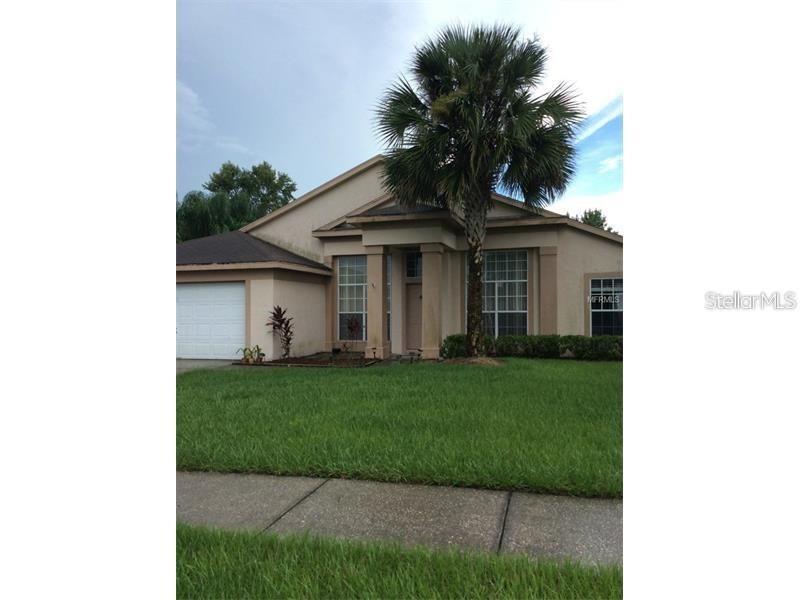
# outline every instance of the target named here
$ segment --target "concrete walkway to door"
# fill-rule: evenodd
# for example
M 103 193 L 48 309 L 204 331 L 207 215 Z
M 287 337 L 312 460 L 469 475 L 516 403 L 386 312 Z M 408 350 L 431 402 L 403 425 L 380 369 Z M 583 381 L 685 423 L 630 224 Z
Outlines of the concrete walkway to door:
M 177 472 L 177 520 L 184 523 L 236 530 L 249 530 L 282 534 L 296 532 L 360 540 L 388 540 L 411 546 L 417 545 L 501 553 L 521 553 L 536 558 L 567 559 L 592 564 L 622 564 L 622 500 L 589 499 L 515 492 L 349 480 L 243 474 Z

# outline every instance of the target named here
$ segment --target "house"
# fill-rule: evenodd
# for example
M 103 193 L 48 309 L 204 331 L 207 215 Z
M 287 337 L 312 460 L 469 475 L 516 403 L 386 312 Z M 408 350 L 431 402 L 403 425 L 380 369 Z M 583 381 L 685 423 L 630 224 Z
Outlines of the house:
M 381 187 L 382 157 L 378 155 L 331 180 L 281 208 L 236 231 L 177 244 L 177 356 L 181 358 L 234 358 L 239 348 L 258 344 L 270 359 L 279 355 L 279 345 L 265 325 L 273 305 L 285 307 L 296 322 L 293 354 L 304 355 L 346 346 L 379 358 L 416 351 L 426 358 L 437 358 L 443 337 L 466 330 L 466 241 L 458 218 L 437 208 L 403 211 Z M 622 334 L 622 237 L 545 210 L 533 210 L 510 198 L 495 193 L 487 224 L 484 287 L 484 323 L 487 334 Z

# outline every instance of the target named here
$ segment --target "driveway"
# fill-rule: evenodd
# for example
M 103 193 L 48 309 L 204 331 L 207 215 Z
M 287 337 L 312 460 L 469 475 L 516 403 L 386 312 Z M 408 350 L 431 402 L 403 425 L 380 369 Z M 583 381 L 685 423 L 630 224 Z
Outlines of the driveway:
M 230 360 L 193 359 L 176 359 L 176 374 L 179 374 L 193 370 L 218 368 L 231 365 L 232 361 Z

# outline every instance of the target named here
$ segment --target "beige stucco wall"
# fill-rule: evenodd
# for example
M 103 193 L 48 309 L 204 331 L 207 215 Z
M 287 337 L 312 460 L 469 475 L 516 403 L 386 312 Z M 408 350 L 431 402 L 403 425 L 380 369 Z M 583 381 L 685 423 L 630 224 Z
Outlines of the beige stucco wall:
M 436 221 L 400 221 L 382 224 L 367 225 L 363 226 L 363 242 L 364 246 L 375 245 L 400 245 L 434 243 L 439 243 L 451 248 L 455 248 L 457 241 L 457 236 L 451 229 Z
M 271 272 L 269 277 L 262 279 L 255 279 L 248 282 L 249 293 L 248 298 L 248 321 L 247 319 L 249 339 L 248 346 L 260 345 L 268 360 L 275 357 L 275 341 L 272 334 L 266 324 L 270 310 L 273 306 L 274 282 Z
M 380 181 L 382 166 L 377 164 L 314 198 L 302 203 L 271 220 L 253 229 L 249 233 L 266 241 L 275 243 L 289 250 L 317 261 L 323 262 L 323 244 L 321 240 L 313 237 L 310 232 L 385 194 Z
M 273 303 L 287 309 L 289 316 L 294 318 L 295 330 L 295 335 L 292 347 L 292 355 L 301 356 L 323 351 L 325 339 L 325 278 L 323 277 L 291 272 L 276 272 L 272 299 Z M 269 335 L 274 338 L 273 345 L 273 352 L 276 357 L 280 355 L 280 345 L 276 336 Z
M 500 229 L 490 229 L 487 233 L 484 244 L 485 249 L 490 250 L 503 249 L 526 248 L 546 246 L 553 246 L 558 244 L 558 235 L 555 227 L 537 227 L 529 229 L 516 228 Z M 457 237 L 456 249 L 464 252 L 468 249 L 466 238 L 462 235 Z
M 321 238 L 324 244 L 323 249 L 323 253 L 325 257 L 353 255 L 360 255 L 365 253 L 365 249 L 360 237 L 347 237 Z
M 463 321 L 462 314 L 464 307 L 464 290 L 462 278 L 463 269 L 464 253 L 460 252 L 445 252 L 442 261 L 442 283 L 441 287 L 442 299 L 442 308 L 441 329 L 442 339 L 449 335 L 462 332 Z
M 621 244 L 570 228 L 564 227 L 558 233 L 557 277 L 558 281 L 557 315 L 558 333 L 562 335 L 572 334 L 589 335 L 585 328 L 585 307 L 586 303 L 585 274 L 590 273 L 623 272 L 623 248 Z

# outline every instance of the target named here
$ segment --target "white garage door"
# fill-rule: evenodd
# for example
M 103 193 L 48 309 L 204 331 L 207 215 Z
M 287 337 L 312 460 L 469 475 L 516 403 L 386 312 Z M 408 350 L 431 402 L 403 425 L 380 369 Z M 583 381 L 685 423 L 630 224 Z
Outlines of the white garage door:
M 237 283 L 219 283 L 177 284 L 177 358 L 212 358 L 219 359 L 236 358 L 238 349 L 245 345 L 245 287 L 243 282 Z

